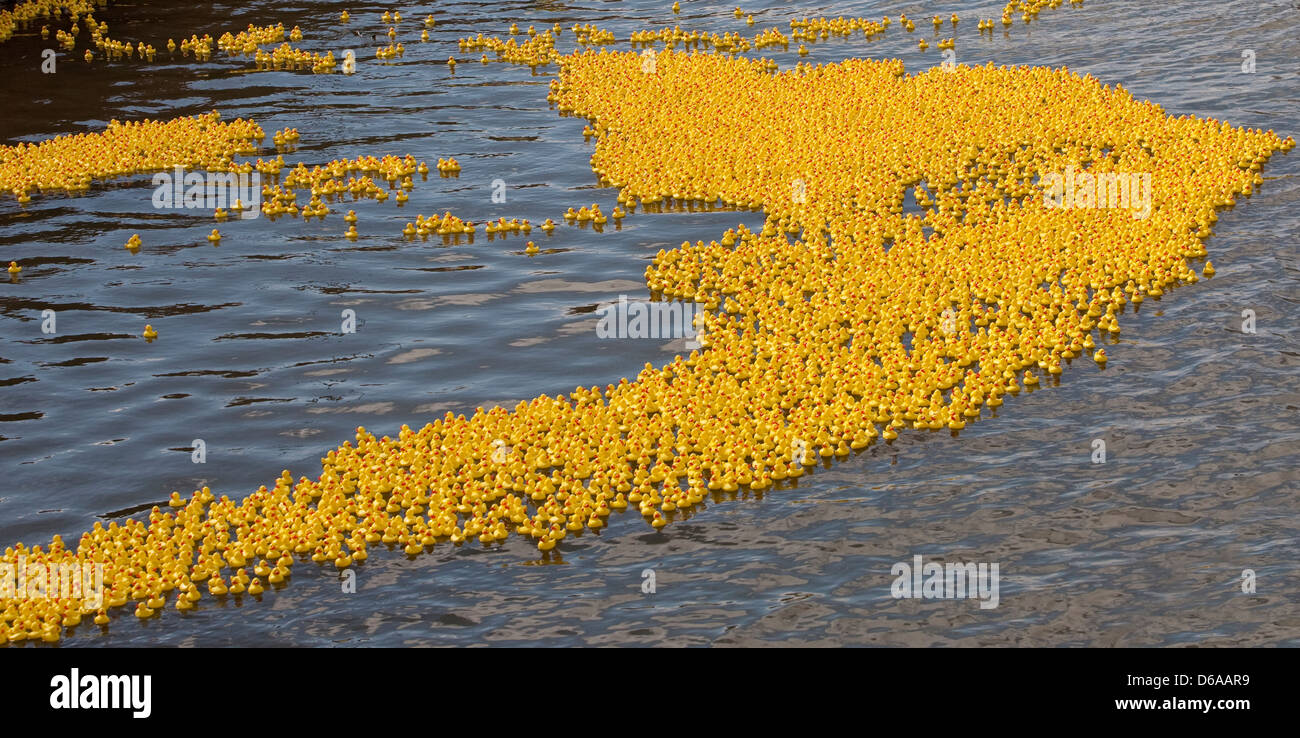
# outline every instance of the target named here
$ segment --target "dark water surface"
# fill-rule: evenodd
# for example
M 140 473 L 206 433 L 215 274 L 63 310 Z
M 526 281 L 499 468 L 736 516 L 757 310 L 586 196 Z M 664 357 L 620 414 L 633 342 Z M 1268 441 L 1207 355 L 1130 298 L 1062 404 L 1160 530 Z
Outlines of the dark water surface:
M 344 241 L 342 218 L 227 221 L 220 246 L 209 245 L 210 211 L 155 211 L 147 176 L 96 188 L 86 197 L 38 196 L 25 208 L 0 200 L 0 260 L 23 263 L 22 281 L 0 285 L 0 540 L 41 543 L 203 486 L 239 498 L 287 469 L 314 477 L 321 457 L 363 425 L 379 435 L 455 412 L 613 381 L 680 352 L 681 342 L 596 339 L 594 307 L 646 293 L 642 272 L 655 251 L 762 220 L 751 212 L 637 214 L 601 234 L 566 226 L 531 237 L 551 252 L 527 259 L 519 236 L 457 245 L 403 240 L 400 229 L 418 213 L 452 212 L 479 223 L 502 215 L 540 221 L 594 201 L 612 211 L 615 191 L 595 187 L 580 119 L 558 117 L 544 102 L 550 76 L 456 52 L 457 37 L 562 23 L 561 50 L 572 46 L 571 24 L 593 22 L 618 34 L 675 22 L 688 29 L 752 33 L 805 16 L 912 15 L 917 33 L 816 44 L 807 60 L 826 63 L 852 56 L 899 56 L 912 72 L 942 61 L 936 49 L 919 52 L 914 36 L 932 37 L 929 15 L 959 11 L 958 62 L 1069 66 L 1182 113 L 1300 135 L 1300 84 L 1295 42 L 1300 14 L 1292 2 L 1098 2 L 1044 11 L 1036 23 L 979 37 L 975 21 L 1000 15 L 1001 3 L 746 3 L 756 26 L 732 18 L 732 3 L 687 2 L 677 18 L 657 2 L 550 3 L 488 2 L 390 6 L 349 3 L 120 3 L 100 14 L 113 37 L 165 46 L 166 39 L 278 22 L 302 27 L 306 50 L 357 50 L 356 76 L 247 71 L 239 61 L 84 64 L 61 55 L 57 74 L 41 75 L 39 26 L 0 47 L 0 140 L 8 143 L 101 128 L 112 118 L 172 117 L 213 110 L 303 134 L 289 163 L 386 154 L 458 158 L 462 176 L 418 182 L 408 204 L 358 203 L 360 240 Z M 498 547 L 442 545 L 415 560 L 377 550 L 357 571 L 357 593 L 343 594 L 333 567 L 295 566 L 292 586 L 241 605 L 205 600 L 195 612 L 138 623 L 124 609 L 106 634 L 83 624 L 63 645 L 434 644 L 1300 645 L 1297 466 L 1300 460 L 1299 171 L 1296 154 L 1274 156 L 1255 195 L 1222 215 L 1208 246 L 1219 275 L 1149 301 L 1127 318 L 1106 370 L 1076 361 L 1057 385 L 1007 399 L 997 418 L 971 425 L 957 437 L 913 432 L 767 494 L 724 495 L 659 534 L 634 514 L 612 516 L 608 529 L 566 540 L 549 560 L 517 537 Z M 983 611 L 972 601 L 892 599 L 890 566 L 918 555 L 948 561 L 999 563 L 1000 606 Z M 389 65 L 373 59 L 381 11 L 400 8 L 405 57 Z M 59 333 L 42 336 L 40 312 L 55 309 Z M 356 310 L 358 332 L 339 335 L 342 310 Z M 439 19 L 429 44 L 418 41 L 426 13 Z M 206 441 L 207 463 L 190 463 L 194 438 Z M 1092 464 L 1094 438 L 1106 441 L 1107 463 Z M 1255 571 L 1257 592 L 1242 594 L 1242 569 Z M 1254 310 L 1257 333 L 1242 333 L 1242 310 Z M 137 338 L 147 321 L 162 334 L 152 345 Z M 121 247 L 137 231 L 145 244 L 136 256 Z M 494 179 L 506 182 L 506 203 L 491 200 Z M 643 570 L 654 569 L 656 592 L 642 593 Z M 1256 73 L 1242 73 L 1243 50 L 1255 52 Z M 452 76 L 441 62 L 453 53 L 462 61 Z M 766 51 L 786 68 L 799 57 Z

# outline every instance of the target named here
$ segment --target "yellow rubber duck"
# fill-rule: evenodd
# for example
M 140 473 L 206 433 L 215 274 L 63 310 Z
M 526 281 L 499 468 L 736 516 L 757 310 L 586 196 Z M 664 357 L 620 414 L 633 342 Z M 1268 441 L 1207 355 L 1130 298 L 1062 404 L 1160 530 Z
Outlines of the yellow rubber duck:
M 527 241 L 525 249 L 525 253 L 531 255 L 538 253 L 539 249 L 533 241 Z
M 15 261 L 11 261 L 8 266 L 8 274 L 12 277 L 16 277 L 21 273 L 22 269 Z
M 1213 264 L 1207 259 L 1203 268 L 1202 275 L 1207 278 L 1213 277 L 1216 273 Z
M 211 232 L 206 238 L 211 242 L 216 243 L 220 241 L 222 237 L 218 229 L 214 228 Z
M 229 594 L 229 588 L 219 574 L 214 574 L 208 581 L 208 586 L 210 594 L 220 597 Z
M 1097 350 L 1093 357 L 1094 361 L 1098 364 L 1105 364 L 1107 361 L 1107 357 L 1104 348 Z
M 153 329 L 151 325 L 147 324 L 144 329 L 142 336 L 144 338 L 148 341 L 152 341 L 158 337 L 158 333 Z

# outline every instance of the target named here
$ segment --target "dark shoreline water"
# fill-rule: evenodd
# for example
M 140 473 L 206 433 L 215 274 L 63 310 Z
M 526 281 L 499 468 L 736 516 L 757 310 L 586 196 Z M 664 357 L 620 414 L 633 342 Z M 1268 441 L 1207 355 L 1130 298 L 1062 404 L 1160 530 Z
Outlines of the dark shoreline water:
M 100 128 L 109 118 L 169 117 L 219 109 L 225 118 L 253 117 L 267 130 L 297 126 L 304 138 L 289 162 L 387 154 L 458 158 L 462 176 L 419 183 L 407 205 L 358 205 L 362 240 L 344 241 L 342 218 L 258 220 L 224 226 L 221 247 L 205 242 L 210 217 L 152 210 L 147 178 L 95 189 L 84 198 L 38 197 L 25 209 L 0 201 L 0 250 L 25 264 L 22 282 L 0 289 L 0 381 L 0 442 L 0 539 L 35 543 L 209 484 L 219 495 L 243 496 L 287 468 L 306 475 L 359 424 L 381 434 L 440 415 L 613 381 L 682 349 L 666 342 L 597 340 L 594 307 L 646 294 L 642 270 L 656 251 L 762 218 L 736 212 L 641 214 L 602 234 L 562 226 L 539 246 L 559 251 L 526 260 L 519 237 L 452 246 L 403 241 L 400 228 L 417 213 L 541 220 L 595 201 L 612 210 L 614 191 L 595 188 L 579 120 L 558 117 L 545 103 L 547 76 L 454 52 L 458 36 L 503 33 L 508 24 L 594 22 L 619 34 L 660 24 L 751 34 L 798 16 L 924 14 L 929 5 L 902 3 L 750 7 L 759 23 L 748 29 L 721 3 L 687 3 L 677 19 L 658 3 L 581 4 L 473 3 L 403 8 L 406 57 L 382 67 L 350 29 L 381 31 L 378 5 L 117 5 L 103 15 L 113 36 L 163 45 L 169 37 L 278 22 L 302 26 L 307 50 L 357 48 L 360 74 L 241 73 L 242 63 L 85 65 L 62 61 L 56 75 L 38 75 L 40 39 L 18 37 L 0 47 L 3 142 Z M 358 570 L 357 593 L 343 594 L 332 569 L 296 566 L 292 586 L 241 606 L 209 602 L 193 613 L 144 623 L 118 616 L 107 635 L 81 625 L 63 645 L 425 644 L 1300 645 L 1296 582 L 1300 385 L 1297 157 L 1275 155 L 1256 194 L 1222 215 L 1208 247 L 1219 274 L 1150 302 L 1128 320 L 1106 371 L 1076 362 L 1055 386 L 1024 394 L 960 435 L 910 433 L 779 490 L 724 496 L 659 534 L 634 515 L 615 515 L 606 530 L 566 541 L 550 562 L 521 540 L 493 549 L 442 546 L 414 560 L 378 551 Z M 1160 103 L 1172 115 L 1193 114 L 1295 135 L 1300 93 L 1292 48 L 1298 13 L 1287 3 L 1187 3 L 1165 15 L 1143 3 L 1095 2 L 1044 12 L 1039 22 L 978 39 L 975 18 L 996 16 L 999 4 L 962 5 L 958 62 L 1066 65 Z M 892 599 L 890 567 L 919 553 L 929 560 L 1000 562 L 1001 604 Z M 815 63 L 867 55 L 900 56 L 912 72 L 941 61 L 895 29 L 874 43 L 830 41 L 810 47 Z M 57 310 L 60 341 L 39 334 L 42 308 Z M 418 20 L 431 11 L 440 19 L 429 45 L 418 42 Z M 341 310 L 357 311 L 358 333 L 337 336 Z M 1257 593 L 1246 596 L 1237 585 L 1245 568 L 1257 573 Z M 192 439 L 206 439 L 208 463 L 190 464 Z M 1093 439 L 1107 441 L 1107 463 L 1091 463 Z M 135 338 L 147 321 L 162 333 L 153 345 Z M 1240 332 L 1244 309 L 1256 312 L 1257 334 Z M 453 52 L 463 61 L 453 77 L 438 63 Z M 136 256 L 121 247 L 137 231 L 146 244 Z M 494 179 L 507 182 L 507 202 L 491 201 Z M 1255 51 L 1256 73 L 1241 73 L 1244 49 Z M 644 569 L 655 570 L 655 593 L 642 593 Z M 335 23 L 343 6 L 355 16 L 349 29 Z M 767 53 L 788 67 L 798 56 Z

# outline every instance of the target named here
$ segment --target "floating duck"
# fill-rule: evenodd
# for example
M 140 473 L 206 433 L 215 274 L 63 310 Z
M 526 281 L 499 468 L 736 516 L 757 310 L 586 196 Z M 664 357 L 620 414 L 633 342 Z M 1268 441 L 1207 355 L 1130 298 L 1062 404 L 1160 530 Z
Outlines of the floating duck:
M 147 324 L 144 329 L 142 336 L 144 338 L 148 341 L 152 341 L 158 337 L 158 333 L 151 327 L 153 326 Z
M 538 253 L 539 249 L 533 241 L 527 241 L 525 249 L 525 253 L 531 255 Z
M 213 228 L 211 232 L 206 238 L 211 242 L 215 243 L 220 241 L 222 237 L 217 228 Z
M 15 277 L 19 275 L 22 271 L 22 267 L 18 265 L 15 261 L 11 261 L 7 269 L 8 273 L 11 277 Z

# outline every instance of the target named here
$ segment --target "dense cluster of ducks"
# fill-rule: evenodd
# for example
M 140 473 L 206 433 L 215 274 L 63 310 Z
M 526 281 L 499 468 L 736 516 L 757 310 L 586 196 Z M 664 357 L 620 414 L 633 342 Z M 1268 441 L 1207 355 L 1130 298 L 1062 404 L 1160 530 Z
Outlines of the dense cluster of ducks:
M 102 133 L 65 135 L 35 143 L 24 143 L 0 147 L 0 192 L 10 192 L 21 202 L 30 201 L 30 193 L 40 190 L 62 190 L 70 194 L 87 191 L 94 180 L 105 181 L 120 177 L 170 170 L 175 166 L 214 171 L 230 171 L 235 155 L 255 152 L 255 143 L 266 136 L 254 121 L 242 119 L 224 122 L 215 113 L 158 121 L 111 122 Z
M 652 295 L 699 304 L 702 349 L 612 383 L 441 419 L 380 438 L 360 427 L 354 439 L 327 453 L 315 478 L 288 472 L 239 501 L 204 488 L 151 509 L 146 519 L 96 524 L 74 544 L 5 548 L 3 564 L 103 564 L 106 590 L 101 608 L 70 598 L 0 602 L 0 640 L 56 640 L 85 617 L 107 626 L 112 609 L 131 605 L 138 618 L 194 609 L 207 600 L 258 596 L 287 582 L 300 560 L 345 570 L 381 546 L 413 555 L 448 544 L 496 545 L 514 534 L 549 552 L 571 535 L 602 529 L 614 511 L 636 510 L 657 530 L 717 493 L 764 489 L 906 431 L 958 431 L 1079 360 L 1108 361 L 1100 342 L 1118 333 L 1124 308 L 1199 279 L 1189 260 L 1202 258 L 1218 212 L 1253 192 L 1271 155 L 1295 147 L 1292 139 L 1211 119 L 1168 116 L 1161 107 L 1062 68 L 959 67 L 907 76 L 898 60 L 798 66 L 776 75 L 762 60 L 663 50 L 648 78 L 640 54 L 589 50 L 563 57 L 550 95 L 559 110 L 586 118 L 597 143 L 591 166 L 602 182 L 619 189 L 619 210 L 686 202 L 766 211 L 761 230 L 737 226 L 710 243 L 699 241 L 657 253 L 645 276 Z M 169 167 L 176 157 L 221 167 L 263 133 L 249 121 L 222 123 L 213 115 L 162 123 L 114 124 L 104 133 L 0 149 L 0 188 L 18 193 Z M 1091 173 L 1150 173 L 1153 205 L 1144 219 L 1125 208 L 1053 208 L 1046 205 L 1041 176 L 1070 167 Z M 272 194 L 305 187 L 318 199 L 369 190 L 376 177 L 401 190 L 423 166 L 409 156 L 290 168 Z M 447 213 L 409 223 L 411 235 L 473 233 L 474 226 Z M 1007 4 L 1026 16 L 1060 2 Z M 565 215 L 605 218 L 596 204 Z
M 321 54 L 306 51 L 292 46 L 288 42 L 300 42 L 304 35 L 298 26 L 286 32 L 284 25 L 250 26 L 236 33 L 227 32 L 215 39 L 210 35 L 194 35 L 177 43 L 174 39 L 168 39 L 166 46 L 168 52 L 201 61 L 211 61 L 214 47 L 232 56 L 248 56 L 255 60 L 254 70 L 309 69 L 315 73 L 332 73 L 338 68 L 332 51 Z M 34 2 L 20 2 L 13 11 L 0 11 L 0 42 L 8 39 L 18 27 L 37 19 L 59 20 L 66 13 L 70 22 L 69 30 L 56 29 L 52 37 L 65 51 L 76 49 L 76 40 L 83 24 L 90 38 L 89 45 L 98 50 L 98 54 L 87 47 L 82 58 L 89 63 L 97 58 L 118 61 L 135 58 L 141 61 L 154 61 L 159 51 L 151 44 L 125 42 L 108 37 L 108 23 L 97 22 L 93 15 L 93 9 L 105 7 L 108 2 L 51 2 L 40 0 Z M 42 38 L 51 38 L 50 27 L 47 23 L 41 29 Z M 281 44 L 268 51 L 262 47 Z
M 273 219 L 282 215 L 323 218 L 332 211 L 328 203 L 369 199 L 382 202 L 391 198 L 399 205 L 408 201 L 416 176 L 427 178 L 431 167 L 409 155 L 339 159 L 311 167 L 301 162 L 289 167 L 283 155 L 254 161 L 234 161 L 237 155 L 252 155 L 266 134 L 254 121 L 238 119 L 226 124 L 215 113 L 166 121 L 112 122 L 103 133 L 61 136 L 38 143 L 0 147 L 0 192 L 11 192 L 20 204 L 32 201 L 32 192 L 60 190 L 70 195 L 88 192 L 93 181 L 153 172 L 171 172 L 176 165 L 189 170 L 246 174 L 256 172 L 264 177 L 260 212 Z M 429 230 L 445 236 L 474 233 L 473 225 L 454 218 Z M 295 127 L 273 132 L 272 141 L 278 149 L 290 150 L 302 137 Z M 237 200 L 227 208 L 219 206 L 212 214 L 219 222 L 258 205 Z M 439 159 L 436 170 L 443 176 L 456 176 L 462 169 L 456 158 Z M 347 237 L 357 238 L 355 211 L 349 211 Z M 134 236 L 126 245 L 127 250 L 139 250 L 139 236 Z M 297 191 L 305 191 L 310 199 L 300 206 Z M 220 238 L 208 237 L 215 244 Z
M 559 53 L 554 49 L 558 31 L 549 29 L 531 37 L 522 43 L 512 37 L 505 39 L 485 36 L 481 33 L 474 37 L 459 38 L 458 45 L 461 52 L 477 51 L 493 52 L 499 61 L 517 65 L 524 65 L 536 68 L 550 63 L 559 58 Z M 482 61 L 488 62 L 486 52 L 482 57 Z
M 292 46 L 286 42 L 269 52 L 258 49 L 254 55 L 255 68 L 260 71 L 283 70 L 301 70 L 306 69 L 318 74 L 326 74 L 334 72 L 338 67 L 338 63 L 332 51 L 328 51 L 323 54 L 306 51 Z
M 246 29 L 235 34 L 227 32 L 217 39 L 217 48 L 232 56 L 253 56 L 261 46 L 273 44 L 285 41 L 286 32 L 282 22 L 273 26 L 269 25 L 260 27 L 249 24 Z M 301 32 L 295 27 L 297 34 L 301 39 Z
M 75 25 L 77 17 L 91 15 L 95 9 L 102 9 L 108 5 L 107 0 L 19 0 L 12 9 L 0 9 L 0 43 L 10 40 L 16 31 L 38 21 L 49 19 L 56 20 L 67 14 Z
M 408 237 L 418 236 L 424 238 L 430 235 L 442 235 L 446 241 L 462 235 L 473 237 L 476 227 L 473 222 L 465 221 L 448 211 L 442 216 L 427 217 L 418 214 L 414 223 L 408 223 L 403 232 Z M 489 224 L 489 233 L 495 233 L 499 227 Z
M 890 25 L 890 19 L 885 17 L 878 21 L 862 18 L 846 19 L 842 17 L 830 18 L 818 17 L 813 19 L 805 18 L 790 21 L 791 33 L 792 38 L 798 41 L 815 42 L 819 40 L 826 40 L 832 37 L 848 38 L 855 34 L 860 34 L 868 39 L 883 34 Z

